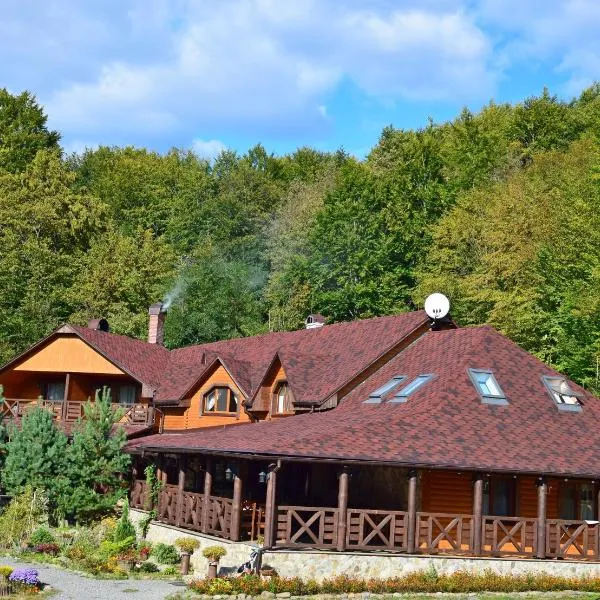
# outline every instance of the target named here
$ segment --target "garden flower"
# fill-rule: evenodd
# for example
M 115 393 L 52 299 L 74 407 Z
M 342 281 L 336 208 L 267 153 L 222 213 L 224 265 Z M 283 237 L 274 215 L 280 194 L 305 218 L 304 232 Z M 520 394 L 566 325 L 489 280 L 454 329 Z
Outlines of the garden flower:
M 18 568 L 13 571 L 9 577 L 10 581 L 30 586 L 36 586 L 36 587 L 40 584 L 38 571 L 34 569 L 30 568 Z

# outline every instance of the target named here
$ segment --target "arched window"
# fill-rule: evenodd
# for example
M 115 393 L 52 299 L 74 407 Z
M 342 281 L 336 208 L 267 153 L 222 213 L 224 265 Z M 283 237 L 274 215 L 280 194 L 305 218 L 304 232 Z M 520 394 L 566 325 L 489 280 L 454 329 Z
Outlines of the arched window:
M 238 398 L 234 391 L 230 388 L 225 386 L 213 387 L 209 392 L 204 395 L 203 402 L 203 414 L 210 415 L 215 414 L 236 415 L 238 410 Z
M 275 387 L 273 406 L 273 414 L 288 414 L 293 412 L 291 393 L 287 382 L 281 382 Z

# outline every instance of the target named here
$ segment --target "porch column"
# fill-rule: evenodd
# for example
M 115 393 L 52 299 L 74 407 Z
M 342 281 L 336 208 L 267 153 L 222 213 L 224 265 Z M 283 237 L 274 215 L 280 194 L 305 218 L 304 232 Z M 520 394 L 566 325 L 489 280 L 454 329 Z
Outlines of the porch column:
M 483 498 L 483 474 L 477 473 L 474 477 L 473 500 L 473 553 L 476 555 L 481 555 L 482 551 L 482 520 Z
M 187 460 L 186 456 L 182 456 L 180 455 L 178 459 L 178 466 L 179 470 L 178 475 L 178 490 L 177 501 L 176 522 L 176 526 L 180 527 L 183 521 L 184 503 L 184 490 L 185 486 L 186 464 Z
M 235 472 L 233 483 L 233 502 L 231 520 L 231 526 L 230 535 L 232 541 L 239 541 L 240 539 L 242 503 L 242 495 L 243 487 L 242 480 L 239 474 Z
M 67 373 L 65 377 L 65 385 L 62 405 L 60 419 L 62 420 L 66 420 L 67 414 L 67 407 L 69 395 L 70 381 L 70 373 Z
M 202 532 L 206 533 L 208 529 L 209 509 L 210 505 L 209 500 L 212 490 L 212 474 L 213 462 L 212 458 L 208 457 L 206 459 L 204 481 L 203 501 L 202 506 Z
M 338 488 L 338 513 L 337 536 L 337 550 L 341 551 L 345 550 L 347 526 L 348 491 L 349 485 L 349 476 L 348 469 L 345 465 L 339 475 Z
M 280 463 L 276 464 L 270 464 L 268 470 L 268 474 L 266 496 L 265 519 L 264 548 L 271 548 L 275 545 L 277 524 L 276 493 L 276 486 L 277 472 L 280 467 Z
M 415 549 L 416 519 L 417 497 L 417 469 L 411 469 L 408 473 L 408 484 L 407 515 L 407 553 L 414 553 Z
M 548 487 L 545 478 L 540 477 L 537 483 L 538 489 L 537 518 L 537 548 L 536 557 L 541 559 L 545 558 L 546 534 L 547 493 Z

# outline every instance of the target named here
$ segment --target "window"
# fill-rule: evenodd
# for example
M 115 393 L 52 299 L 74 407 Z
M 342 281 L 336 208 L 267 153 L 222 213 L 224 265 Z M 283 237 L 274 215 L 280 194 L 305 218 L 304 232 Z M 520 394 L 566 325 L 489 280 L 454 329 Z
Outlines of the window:
M 238 402 L 238 398 L 231 388 L 227 387 L 214 387 L 204 397 L 203 410 L 203 414 L 224 414 L 233 415 L 237 414 Z
M 491 477 L 485 481 L 483 499 L 483 512 L 485 515 L 498 516 L 514 516 L 516 511 L 516 480 L 511 478 L 505 478 Z
M 571 412 L 578 412 L 582 410 L 581 403 L 579 399 L 579 394 L 572 389 L 567 381 L 563 378 L 559 377 L 543 376 L 542 379 L 548 392 L 557 405 L 559 410 Z
M 569 520 L 594 520 L 595 515 L 594 504 L 594 487 L 592 483 L 565 482 L 561 483 L 559 495 L 559 511 L 560 519 Z
M 276 388 L 274 396 L 273 414 L 288 414 L 293 412 L 291 397 L 291 393 L 287 382 L 280 382 Z
M 65 382 L 49 382 L 46 386 L 46 400 L 53 401 L 61 402 L 64 400 L 65 388 Z
M 469 375 L 474 385 L 480 396 L 483 403 L 491 404 L 506 405 L 508 402 L 505 395 L 491 371 L 475 369 L 468 369 Z
M 428 374 L 424 375 L 419 375 L 411 381 L 411 382 L 396 393 L 393 398 L 390 402 L 396 403 L 401 402 L 405 402 L 408 397 L 417 390 L 433 378 L 433 374 Z
M 403 382 L 407 378 L 404 376 L 395 376 L 389 381 L 371 393 L 365 403 L 380 403 L 384 395 L 392 390 Z
M 135 385 L 127 384 L 129 385 L 121 385 L 119 388 L 119 397 L 118 397 L 120 405 L 131 405 L 135 403 L 136 397 L 136 389 Z

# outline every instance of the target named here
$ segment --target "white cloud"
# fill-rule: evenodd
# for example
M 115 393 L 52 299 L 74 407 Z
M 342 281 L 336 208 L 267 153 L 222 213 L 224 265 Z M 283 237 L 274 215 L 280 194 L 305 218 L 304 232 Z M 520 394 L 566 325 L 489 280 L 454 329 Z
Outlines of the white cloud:
M 192 151 L 200 157 L 209 160 L 216 158 L 222 151 L 226 150 L 225 144 L 218 140 L 209 140 L 195 139 L 192 143 Z
M 88 137 L 94 132 L 127 131 L 138 133 L 146 130 L 180 132 L 218 127 L 254 135 L 282 132 L 289 134 L 324 127 L 328 121 L 321 107 L 342 81 L 348 80 L 369 95 L 386 102 L 409 98 L 429 100 L 446 99 L 463 101 L 488 97 L 493 90 L 495 77 L 488 67 L 491 48 L 484 34 L 463 10 L 449 2 L 404 7 L 384 0 L 340 3 L 335 0 L 299 0 L 287 3 L 271 0 L 221 0 L 217 2 L 155 0 L 149 2 L 135 1 L 126 12 L 129 28 L 120 33 L 150 47 L 146 61 L 139 47 L 131 61 L 123 56 L 105 63 L 87 76 L 66 83 L 44 98 L 53 126 Z

